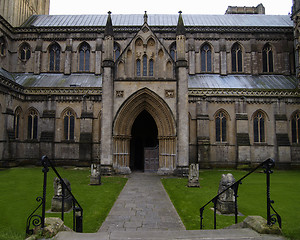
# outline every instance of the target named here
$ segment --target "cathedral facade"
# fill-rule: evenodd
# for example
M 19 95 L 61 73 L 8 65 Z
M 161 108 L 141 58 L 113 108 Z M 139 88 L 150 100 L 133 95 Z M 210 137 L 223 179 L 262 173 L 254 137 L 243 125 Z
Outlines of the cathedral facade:
M 134 170 L 151 171 L 160 174 L 185 174 L 190 163 L 199 163 L 201 167 L 233 167 L 254 165 L 270 157 L 275 159 L 278 167 L 300 167 L 300 109 L 299 86 L 299 48 L 298 1 L 294 2 L 292 15 L 265 15 L 261 4 L 256 7 L 229 7 L 225 15 L 169 15 L 116 15 L 109 13 L 105 15 L 48 15 L 49 1 L 20 1 L 1 1 L 0 9 L 0 167 L 6 167 L 38 163 L 41 156 L 46 155 L 58 165 L 88 166 L 92 163 L 101 163 L 103 174 L 128 173 Z M 11 5 L 24 7 L 11 9 Z M 18 20 L 13 20 L 13 16 L 18 16 Z M 23 13 L 17 15 L 14 10 Z

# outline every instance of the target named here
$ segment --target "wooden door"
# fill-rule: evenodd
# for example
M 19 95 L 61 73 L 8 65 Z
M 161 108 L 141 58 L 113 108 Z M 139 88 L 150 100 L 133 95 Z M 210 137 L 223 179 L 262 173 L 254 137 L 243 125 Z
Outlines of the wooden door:
M 157 146 L 155 147 L 145 147 L 144 150 L 144 171 L 147 172 L 155 172 L 158 170 L 159 166 L 159 147 Z

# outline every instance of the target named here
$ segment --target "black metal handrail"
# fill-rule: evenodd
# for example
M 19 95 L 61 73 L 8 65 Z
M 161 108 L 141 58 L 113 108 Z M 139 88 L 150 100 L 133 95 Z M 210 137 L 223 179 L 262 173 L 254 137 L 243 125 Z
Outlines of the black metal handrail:
M 203 229 L 203 213 L 204 209 L 208 204 L 213 203 L 214 205 L 214 229 L 216 229 L 216 209 L 217 201 L 220 195 L 221 195 L 228 190 L 231 189 L 234 191 L 234 195 L 235 215 L 235 224 L 237 224 L 238 220 L 237 199 L 238 187 L 243 182 L 241 181 L 247 177 L 259 168 L 261 167 L 265 168 L 264 173 L 266 173 L 266 183 L 267 187 L 266 191 L 267 199 L 267 223 L 268 225 L 272 225 L 278 222 L 280 229 L 281 227 L 281 218 L 280 216 L 275 210 L 271 204 L 275 202 L 274 201 L 270 199 L 270 174 L 274 172 L 270 169 L 275 166 L 275 161 L 270 158 L 261 163 L 255 168 L 237 181 L 219 193 L 204 205 L 200 208 L 200 229 Z M 274 212 L 274 214 L 271 214 L 271 208 Z
M 30 229 L 31 223 L 35 227 L 41 226 L 42 230 L 45 226 L 45 215 L 46 201 L 47 179 L 47 174 L 49 171 L 49 165 L 52 169 L 56 175 L 59 179 L 62 187 L 62 204 L 61 219 L 64 220 L 64 209 L 65 193 L 65 189 L 72 198 L 73 220 L 73 230 L 77 232 L 82 232 L 82 228 L 83 210 L 79 203 L 76 199 L 67 185 L 56 169 L 52 162 L 51 162 L 47 156 L 42 156 L 41 162 L 43 167 L 42 172 L 44 173 L 43 186 L 43 197 L 37 197 L 35 201 L 41 202 L 36 208 L 29 216 L 27 219 L 26 228 L 26 235 L 33 235 L 33 229 Z M 42 205 L 42 214 L 40 215 L 36 214 L 36 212 Z

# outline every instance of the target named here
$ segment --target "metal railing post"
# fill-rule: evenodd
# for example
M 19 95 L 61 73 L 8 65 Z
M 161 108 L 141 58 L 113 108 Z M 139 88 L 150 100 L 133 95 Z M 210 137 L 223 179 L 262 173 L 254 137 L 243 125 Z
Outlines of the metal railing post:
M 42 206 L 42 211 L 41 228 L 43 229 L 45 226 L 45 214 L 46 202 L 46 198 L 47 180 L 47 174 L 49 170 L 48 165 L 48 160 L 47 156 L 43 156 L 42 159 L 43 170 L 42 171 L 44 174 L 43 185 L 43 189 Z

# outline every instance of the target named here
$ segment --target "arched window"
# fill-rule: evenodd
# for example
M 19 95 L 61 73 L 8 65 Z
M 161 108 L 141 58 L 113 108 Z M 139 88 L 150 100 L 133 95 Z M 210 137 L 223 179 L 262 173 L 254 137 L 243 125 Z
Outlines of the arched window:
M 226 142 L 227 140 L 227 135 L 226 133 L 227 129 L 227 119 L 225 113 L 221 111 L 216 115 L 215 120 L 216 138 L 216 142 Z
M 115 61 L 119 58 L 120 54 L 120 46 L 116 43 L 114 43 L 114 61 Z
M 26 43 L 25 43 L 21 45 L 19 54 L 20 58 L 22 61 L 26 61 L 30 59 L 31 55 L 31 53 L 30 46 Z
M 79 71 L 89 71 L 90 63 L 90 46 L 86 43 L 82 43 L 79 49 Z
M 6 54 L 6 43 L 3 37 L 1 37 L 0 40 L 0 56 L 5 56 Z
M 75 117 L 73 113 L 69 110 L 65 112 L 64 117 L 64 139 L 67 140 L 74 140 L 74 136 L 75 122 Z
M 154 63 L 153 59 L 150 59 L 149 62 L 149 76 L 153 76 L 154 74 Z
M 263 49 L 262 58 L 263 56 L 263 72 L 269 73 L 273 72 L 273 54 L 272 47 L 268 44 L 266 44 Z
M 254 115 L 253 122 L 254 138 L 254 142 L 259 143 L 265 142 L 265 118 L 264 114 L 260 111 Z
M 242 72 L 242 50 L 241 46 L 237 43 L 235 43 L 232 48 L 231 50 L 232 66 L 232 72 Z
M 300 142 L 300 113 L 298 112 L 296 113 L 292 116 L 291 126 L 292 132 L 292 143 L 294 143 L 299 144 Z
M 34 110 L 30 110 L 28 117 L 28 139 L 37 139 L 38 120 L 38 115 L 36 111 Z
M 211 72 L 212 70 L 212 61 L 211 56 L 212 58 L 211 49 L 211 48 L 209 44 L 206 44 L 202 46 L 201 51 L 201 71 L 204 72 Z
M 174 42 L 170 47 L 170 54 L 173 60 L 176 61 L 177 57 L 176 42 Z
M 139 59 L 137 59 L 136 64 L 136 72 L 137 76 L 141 76 L 141 60 Z
M 50 59 L 49 70 L 52 71 L 59 71 L 60 69 L 60 46 L 56 43 L 54 44 L 52 44 L 49 48 Z
M 143 76 L 147 76 L 147 55 L 144 55 L 143 58 Z
M 21 112 L 20 108 L 17 108 L 14 115 L 14 130 L 15 138 L 18 139 L 19 139 L 20 135 L 19 133 L 20 127 Z

